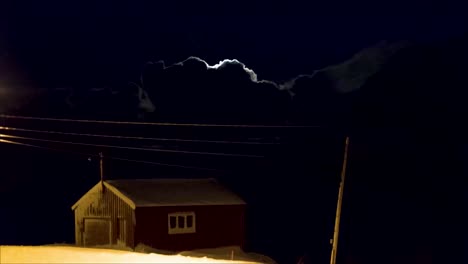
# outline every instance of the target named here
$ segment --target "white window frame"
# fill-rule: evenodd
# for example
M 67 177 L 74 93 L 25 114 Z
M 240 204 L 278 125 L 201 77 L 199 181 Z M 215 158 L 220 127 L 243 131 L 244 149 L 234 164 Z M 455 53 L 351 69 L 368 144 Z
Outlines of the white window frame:
M 176 212 L 172 213 L 168 213 L 168 234 L 180 234 L 195 233 L 196 231 L 196 220 L 195 213 L 193 212 Z M 175 228 L 171 228 L 170 221 L 171 217 L 175 217 L 176 219 L 176 226 Z M 187 227 L 187 219 L 188 215 L 192 217 L 192 225 L 191 227 Z M 184 221 L 184 228 L 180 228 L 179 225 L 179 217 L 183 217 Z

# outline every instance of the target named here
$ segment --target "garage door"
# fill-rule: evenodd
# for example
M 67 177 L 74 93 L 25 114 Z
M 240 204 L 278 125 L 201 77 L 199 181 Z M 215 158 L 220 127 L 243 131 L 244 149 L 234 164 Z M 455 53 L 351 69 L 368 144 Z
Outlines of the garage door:
M 110 245 L 110 229 L 111 227 L 109 219 L 84 219 L 84 246 L 106 245 Z

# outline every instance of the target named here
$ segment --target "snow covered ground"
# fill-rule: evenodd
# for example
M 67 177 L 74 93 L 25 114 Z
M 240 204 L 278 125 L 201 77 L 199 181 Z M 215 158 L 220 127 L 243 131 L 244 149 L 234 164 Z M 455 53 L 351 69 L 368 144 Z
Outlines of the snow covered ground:
M 178 255 L 166 255 L 154 253 L 146 254 L 122 250 L 95 248 L 85 248 L 70 246 L 0 246 L 0 263 L 130 263 L 219 263 L 237 263 L 252 264 L 261 262 L 255 262 L 236 260 L 224 260 L 205 257 L 195 257 Z
M 224 247 L 204 249 L 189 251 L 180 252 L 179 255 L 185 256 L 196 257 L 206 257 L 220 260 L 227 259 L 231 259 L 245 261 L 249 261 L 254 263 L 273 264 L 278 264 L 274 260 L 267 256 L 255 253 L 249 252 L 244 252 L 240 247 L 234 246 L 229 247 Z

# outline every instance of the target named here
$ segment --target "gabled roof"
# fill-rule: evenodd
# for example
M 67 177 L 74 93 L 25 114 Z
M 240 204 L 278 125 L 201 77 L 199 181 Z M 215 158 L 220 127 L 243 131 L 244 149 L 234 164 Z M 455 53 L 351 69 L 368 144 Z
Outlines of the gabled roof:
M 140 207 L 175 206 L 206 205 L 230 205 L 245 204 L 245 202 L 238 196 L 225 188 L 214 179 L 133 179 L 131 180 L 112 180 L 104 181 L 104 186 L 113 192 L 133 208 Z M 76 208 L 80 201 L 78 201 L 72 208 Z

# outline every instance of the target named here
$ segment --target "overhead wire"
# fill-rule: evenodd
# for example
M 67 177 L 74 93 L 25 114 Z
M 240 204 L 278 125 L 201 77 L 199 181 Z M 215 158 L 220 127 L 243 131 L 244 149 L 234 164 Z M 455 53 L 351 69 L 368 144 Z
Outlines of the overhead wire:
M 216 124 L 200 124 L 178 123 L 144 122 L 118 121 L 57 118 L 38 117 L 0 114 L 2 120 L 9 119 L 37 120 L 42 121 L 70 122 L 87 123 L 113 124 L 126 125 L 141 125 L 164 126 L 202 127 L 210 127 L 267 128 L 311 128 L 319 126 L 299 126 L 277 125 L 238 125 Z M 141 137 L 135 136 L 126 136 L 99 134 L 79 133 L 31 129 L 5 126 L 5 121 L 2 127 L 0 125 L 0 130 L 5 130 L 29 132 L 33 133 L 52 134 L 75 136 L 110 138 L 118 139 L 141 140 L 166 141 L 183 142 L 206 143 L 233 144 L 272 145 L 279 145 L 279 142 L 264 142 L 242 141 L 216 140 L 192 139 L 168 138 Z M 46 142 L 62 144 L 67 144 L 98 147 L 148 151 L 171 153 L 203 155 L 261 158 L 264 157 L 259 155 L 240 154 L 213 152 L 190 151 L 182 150 L 165 149 L 136 147 L 122 146 L 65 141 L 19 136 L 0 134 L 0 137 Z M 166 166 L 178 167 L 190 169 L 206 169 L 194 166 L 188 166 L 162 163 L 116 157 L 109 157 L 107 158 L 123 161 L 134 162 Z M 62 151 L 62 150 L 3 139 L 0 142 L 20 145 L 32 147 Z M 97 157 L 98 155 L 65 151 L 65 152 L 84 155 L 91 157 Z M 215 169 L 208 169 L 209 170 L 217 170 Z
M 162 149 L 154 148 L 148 148 L 136 147 L 122 146 L 99 144 L 94 144 L 78 142 L 63 141 L 55 140 L 43 139 L 27 137 L 10 135 L 4 134 L 0 134 L 0 138 L 4 137 L 7 138 L 20 139 L 46 142 L 64 144 L 78 145 L 108 148 L 135 150 L 147 151 L 156 152 L 170 153 L 181 154 L 207 155 L 218 156 L 242 157 L 255 158 L 262 158 L 265 156 L 258 155 L 240 154 L 213 152 L 188 151 L 184 150 Z
M 174 164 L 156 162 L 134 159 L 130 159 L 106 155 L 105 158 L 115 160 L 147 164 L 161 166 L 181 168 L 188 169 L 198 170 L 215 171 L 224 171 L 217 169 L 211 168 L 207 168 L 195 166 L 191 166 Z M 30 144 L 3 139 L 0 138 L 0 143 L 4 143 L 23 146 L 36 148 L 40 149 L 51 150 L 59 152 L 63 152 L 71 154 L 87 156 L 88 157 L 99 157 L 99 155 L 72 151 L 58 149 L 56 148 L 47 147 Z
M 54 150 L 56 151 L 63 152 L 71 154 L 83 155 L 88 156 L 93 156 L 93 154 L 84 153 L 80 152 L 71 151 L 67 150 L 63 150 L 49 147 L 40 146 L 26 143 L 9 140 L 3 139 L 1 137 L 3 135 L 0 135 L 0 139 L 0 143 L 5 143 L 17 145 L 25 146 L 42 149 Z
M 155 162 L 139 160 L 122 158 L 110 156 L 109 158 L 114 160 L 125 161 L 131 162 L 148 164 L 165 166 L 172 167 L 184 168 L 189 169 L 205 170 L 210 171 L 224 171 L 222 170 L 210 168 L 205 168 L 194 166 L 179 165 L 175 164 L 171 164 Z
M 36 133 L 76 136 L 103 138 L 138 140 L 166 141 L 204 143 L 231 144 L 273 145 L 278 145 L 280 142 L 265 142 L 243 141 L 191 139 L 146 137 L 113 135 L 69 132 L 32 129 L 14 127 L 5 126 L 5 119 L 16 119 L 63 122 L 91 123 L 106 124 L 131 125 L 171 126 L 194 127 L 259 128 L 312 128 L 318 126 L 298 126 L 276 125 L 238 125 L 216 124 L 200 124 L 178 123 L 144 122 L 118 121 L 100 120 L 68 119 L 26 116 L 0 114 L 3 121 L 3 126 L 0 126 L 0 130 L 6 130 Z M 147 151 L 186 154 L 205 155 L 224 156 L 241 157 L 262 158 L 263 156 L 257 155 L 194 151 L 167 149 L 122 146 L 66 141 L 29 137 L 0 134 L 0 142 L 36 148 L 58 151 L 74 154 L 84 155 L 90 157 L 98 157 L 98 155 L 71 151 L 67 151 L 55 148 L 41 146 L 10 140 L 11 139 L 17 139 L 46 142 L 97 147 Z M 205 168 L 200 167 L 156 162 L 111 156 L 107 156 L 106 158 L 115 160 L 156 165 L 161 166 L 176 167 L 188 169 L 196 169 L 216 171 L 221 171 L 217 169 Z
M 79 133 L 56 131 L 52 131 L 29 129 L 4 126 L 0 126 L 0 130 L 6 130 L 27 132 L 36 133 L 49 134 L 68 135 L 73 136 L 96 137 L 109 138 L 118 139 L 141 140 L 157 141 L 161 141 L 184 142 L 203 143 L 226 144 L 235 144 L 258 145 L 281 145 L 277 142 L 268 142 L 238 141 L 216 140 L 190 139 L 168 138 L 141 137 L 133 136 L 123 136 L 113 135 L 99 134 Z
M 237 128 L 318 128 L 321 126 L 303 125 L 257 125 L 235 124 L 211 124 L 189 123 L 177 123 L 155 122 L 146 122 L 124 121 L 98 120 L 80 119 L 58 118 L 39 117 L 15 115 L 1 114 L 2 118 L 13 119 L 35 120 L 44 121 L 66 122 L 87 123 L 114 124 L 125 125 L 137 125 L 160 126 L 167 126 L 190 127 L 214 127 Z

